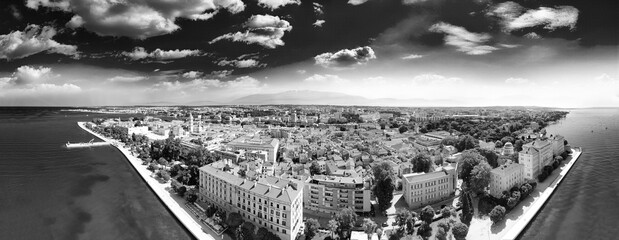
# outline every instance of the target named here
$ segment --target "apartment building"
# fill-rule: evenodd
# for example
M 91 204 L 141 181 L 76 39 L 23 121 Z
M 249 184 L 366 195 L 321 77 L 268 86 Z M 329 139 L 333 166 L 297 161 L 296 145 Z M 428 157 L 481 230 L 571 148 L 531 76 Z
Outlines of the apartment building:
M 280 143 L 278 139 L 272 138 L 250 138 L 242 137 L 232 141 L 227 144 L 227 147 L 234 151 L 238 150 L 255 151 L 263 151 L 267 152 L 267 160 L 271 162 L 276 163 L 277 153 Z
M 427 173 L 412 173 L 403 175 L 403 183 L 404 197 L 409 207 L 415 209 L 447 199 L 453 194 L 455 194 L 455 190 L 457 186 L 457 177 L 456 168 L 450 164 L 437 169 L 433 172 Z
M 264 177 L 259 177 L 254 181 L 248 180 L 216 167 L 223 164 L 216 163 L 200 167 L 199 200 L 205 202 L 212 203 L 225 210 L 227 213 L 236 212 L 240 213 L 245 219 L 251 222 L 258 227 L 263 227 L 276 234 L 282 239 L 287 240 L 294 240 L 299 232 L 303 221 L 303 188 L 302 183 L 270 176 Z
M 370 203 L 371 192 L 370 183 L 363 180 L 361 176 L 351 177 L 330 176 L 320 175 L 316 175 L 307 180 L 304 186 L 304 203 L 305 209 L 326 213 L 335 213 L 346 208 L 350 208 L 359 213 L 371 211 L 371 201 Z
M 524 165 L 508 161 L 507 163 L 500 166 L 496 168 L 491 171 L 491 178 L 489 186 L 491 195 L 498 198 L 502 196 L 503 191 L 507 191 L 515 186 L 519 186 L 525 182 Z

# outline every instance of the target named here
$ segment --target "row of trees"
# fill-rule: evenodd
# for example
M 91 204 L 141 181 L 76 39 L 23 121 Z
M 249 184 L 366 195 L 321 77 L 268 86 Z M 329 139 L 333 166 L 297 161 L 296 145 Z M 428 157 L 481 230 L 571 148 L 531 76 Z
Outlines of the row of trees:
M 561 156 L 555 156 L 555 157 L 551 163 L 543 168 L 541 172 L 537 177 L 539 181 L 539 182 L 543 182 L 548 177 L 552 174 L 552 172 L 560 166 L 560 163 L 565 159 Z

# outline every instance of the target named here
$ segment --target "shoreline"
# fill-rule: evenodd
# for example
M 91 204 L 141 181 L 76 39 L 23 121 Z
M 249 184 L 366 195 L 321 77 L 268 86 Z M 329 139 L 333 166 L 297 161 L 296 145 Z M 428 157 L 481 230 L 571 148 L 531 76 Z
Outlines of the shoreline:
M 163 204 L 190 234 L 194 239 L 203 240 L 215 240 L 215 238 L 209 234 L 205 233 L 201 225 L 192 218 L 187 211 L 184 210 L 180 203 L 173 199 L 169 192 L 164 188 L 166 187 L 154 178 L 150 177 L 151 172 L 144 167 L 141 163 L 141 160 L 134 156 L 126 149 L 117 145 L 118 141 L 105 137 L 92 131 L 84 126 L 84 122 L 77 122 L 78 126 L 82 129 L 108 143 L 112 145 L 122 153 L 126 159 L 142 179 L 149 187 Z
M 566 164 L 564 169 L 560 173 L 550 184 L 552 184 L 546 190 L 541 193 L 539 198 L 537 201 L 533 202 L 531 207 L 519 217 L 517 221 L 501 239 L 506 240 L 513 240 L 518 239 L 524 231 L 543 208 L 558 187 L 562 181 L 572 168 L 583 152 L 582 149 L 576 152 L 577 148 L 572 148 L 572 159 Z

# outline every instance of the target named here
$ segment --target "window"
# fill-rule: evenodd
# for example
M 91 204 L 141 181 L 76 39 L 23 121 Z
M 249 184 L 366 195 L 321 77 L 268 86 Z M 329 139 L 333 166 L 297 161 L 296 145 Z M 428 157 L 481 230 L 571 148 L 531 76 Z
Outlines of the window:
M 282 225 L 285 226 L 286 226 L 286 221 L 282 221 Z
M 286 230 L 284 229 L 282 229 L 282 233 L 286 234 Z

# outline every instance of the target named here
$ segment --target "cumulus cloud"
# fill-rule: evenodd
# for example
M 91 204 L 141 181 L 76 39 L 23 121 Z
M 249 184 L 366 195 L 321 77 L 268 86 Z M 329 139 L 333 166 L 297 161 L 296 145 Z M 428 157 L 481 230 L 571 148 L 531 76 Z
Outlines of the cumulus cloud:
M 530 39 L 541 39 L 542 37 L 536 33 L 535 32 L 532 32 L 525 34 L 524 37 Z
M 73 45 L 67 45 L 59 43 L 52 39 L 57 33 L 53 27 L 45 26 L 42 27 L 38 25 L 31 24 L 26 27 L 24 31 L 14 31 L 4 35 L 0 35 L 0 59 L 18 59 L 27 57 L 41 52 L 56 53 L 76 57 L 78 56 L 77 47 Z
M 187 78 L 197 78 L 202 76 L 203 74 L 203 72 L 197 71 L 190 71 L 185 73 L 184 74 L 183 72 L 182 77 Z
M 423 56 L 424 55 L 415 54 L 412 54 L 405 56 L 400 59 L 406 60 L 415 59 L 422 58 Z
M 322 15 L 324 13 L 323 10 L 323 5 L 322 5 L 318 3 L 314 2 L 313 5 L 314 13 L 318 15 Z
M 463 52 L 469 55 L 481 55 L 491 53 L 492 51 L 499 50 L 496 47 L 484 44 L 491 39 L 490 35 L 486 33 L 473 33 L 468 31 L 464 28 L 459 26 L 455 26 L 444 22 L 440 22 L 431 26 L 429 30 L 433 32 L 442 33 L 446 34 L 444 40 L 445 44 L 456 47 L 458 51 Z
M 286 31 L 290 31 L 292 27 L 288 21 L 283 20 L 276 16 L 266 15 L 254 15 L 247 20 L 247 22 L 243 25 L 248 29 L 244 32 L 229 33 L 218 37 L 210 41 L 211 44 L 221 40 L 230 40 L 236 42 L 244 42 L 250 44 L 258 44 L 267 48 L 275 48 L 279 46 L 283 46 L 285 44 L 282 39 Z
M 317 20 L 312 24 L 316 27 L 322 27 L 322 25 L 327 21 L 323 20 Z
M 376 59 L 376 56 L 372 48 L 368 46 L 351 49 L 344 49 L 334 53 L 329 52 L 318 55 L 314 57 L 315 64 L 320 65 L 326 68 L 345 68 L 352 67 L 356 65 L 364 64 L 372 59 Z
M 21 98 L 35 98 L 44 95 L 57 95 L 61 96 L 65 94 L 70 94 L 80 92 L 81 88 L 78 86 L 70 83 L 58 84 L 50 83 L 49 81 L 54 78 L 51 68 L 39 66 L 40 67 L 22 66 L 15 70 L 9 77 L 0 78 L 0 97 L 4 95 L 14 99 Z
M 274 10 L 286 5 L 293 4 L 299 5 L 301 1 L 297 0 L 258 0 L 258 5 L 265 8 L 270 8 L 268 9 Z
M 306 82 L 317 83 L 328 83 L 343 84 L 347 84 L 351 81 L 349 81 L 340 77 L 336 75 L 325 74 L 323 75 L 319 74 L 315 74 L 303 80 Z
M 204 91 L 208 89 L 245 89 L 258 88 L 262 85 L 260 81 L 252 77 L 248 76 L 243 76 L 229 81 L 224 81 L 217 79 L 204 79 L 200 78 L 196 79 L 186 82 L 177 81 L 167 82 L 161 82 L 154 85 L 151 90 L 183 91 Z
M 435 74 L 422 74 L 414 77 L 411 81 L 414 85 L 450 85 L 462 83 L 462 79 L 461 78 L 453 77 L 446 77 L 441 75 Z
M 33 9 L 44 7 L 55 10 L 74 13 L 72 19 L 67 23 L 68 27 L 75 28 L 82 27 L 101 36 L 124 36 L 138 39 L 142 39 L 171 33 L 181 28 L 174 22 L 179 18 L 195 20 L 205 20 L 211 18 L 220 11 L 224 9 L 232 13 L 238 13 L 244 10 L 245 6 L 241 0 L 203 0 L 181 1 L 163 1 L 159 0 L 143 1 L 103 0 L 82 0 L 78 1 L 68 0 L 28 0 L 26 6 Z
M 121 82 L 125 83 L 138 82 L 147 79 L 147 77 L 141 76 L 117 76 L 107 79 L 108 81 L 113 82 Z
M 234 70 L 219 70 L 215 71 L 212 71 L 210 74 L 214 76 L 216 76 L 220 78 L 224 78 L 230 75 L 231 75 Z
M 220 66 L 233 66 L 239 68 L 248 68 L 261 67 L 266 66 L 266 64 L 262 64 L 258 61 L 254 59 L 242 59 L 240 60 L 222 60 L 217 63 Z
M 370 0 L 349 0 L 348 3 L 348 4 L 355 5 L 359 5 L 364 3 Z
M 172 50 L 162 50 L 158 48 L 150 53 L 146 51 L 143 47 L 136 47 L 130 52 L 122 52 L 121 55 L 128 57 L 133 60 L 139 60 L 147 58 L 150 58 L 158 60 L 169 60 L 178 59 L 190 56 L 197 56 L 201 54 L 200 50 L 178 50 L 180 49 Z
M 541 7 L 537 9 L 527 9 L 514 2 L 509 1 L 498 4 L 492 7 L 488 13 L 488 15 L 498 17 L 503 25 L 504 31 L 509 32 L 525 28 L 540 26 L 552 31 L 558 28 L 566 27 L 573 30 L 575 28 L 579 13 L 578 9 L 571 6 L 558 6 L 553 8 L 547 7 Z

